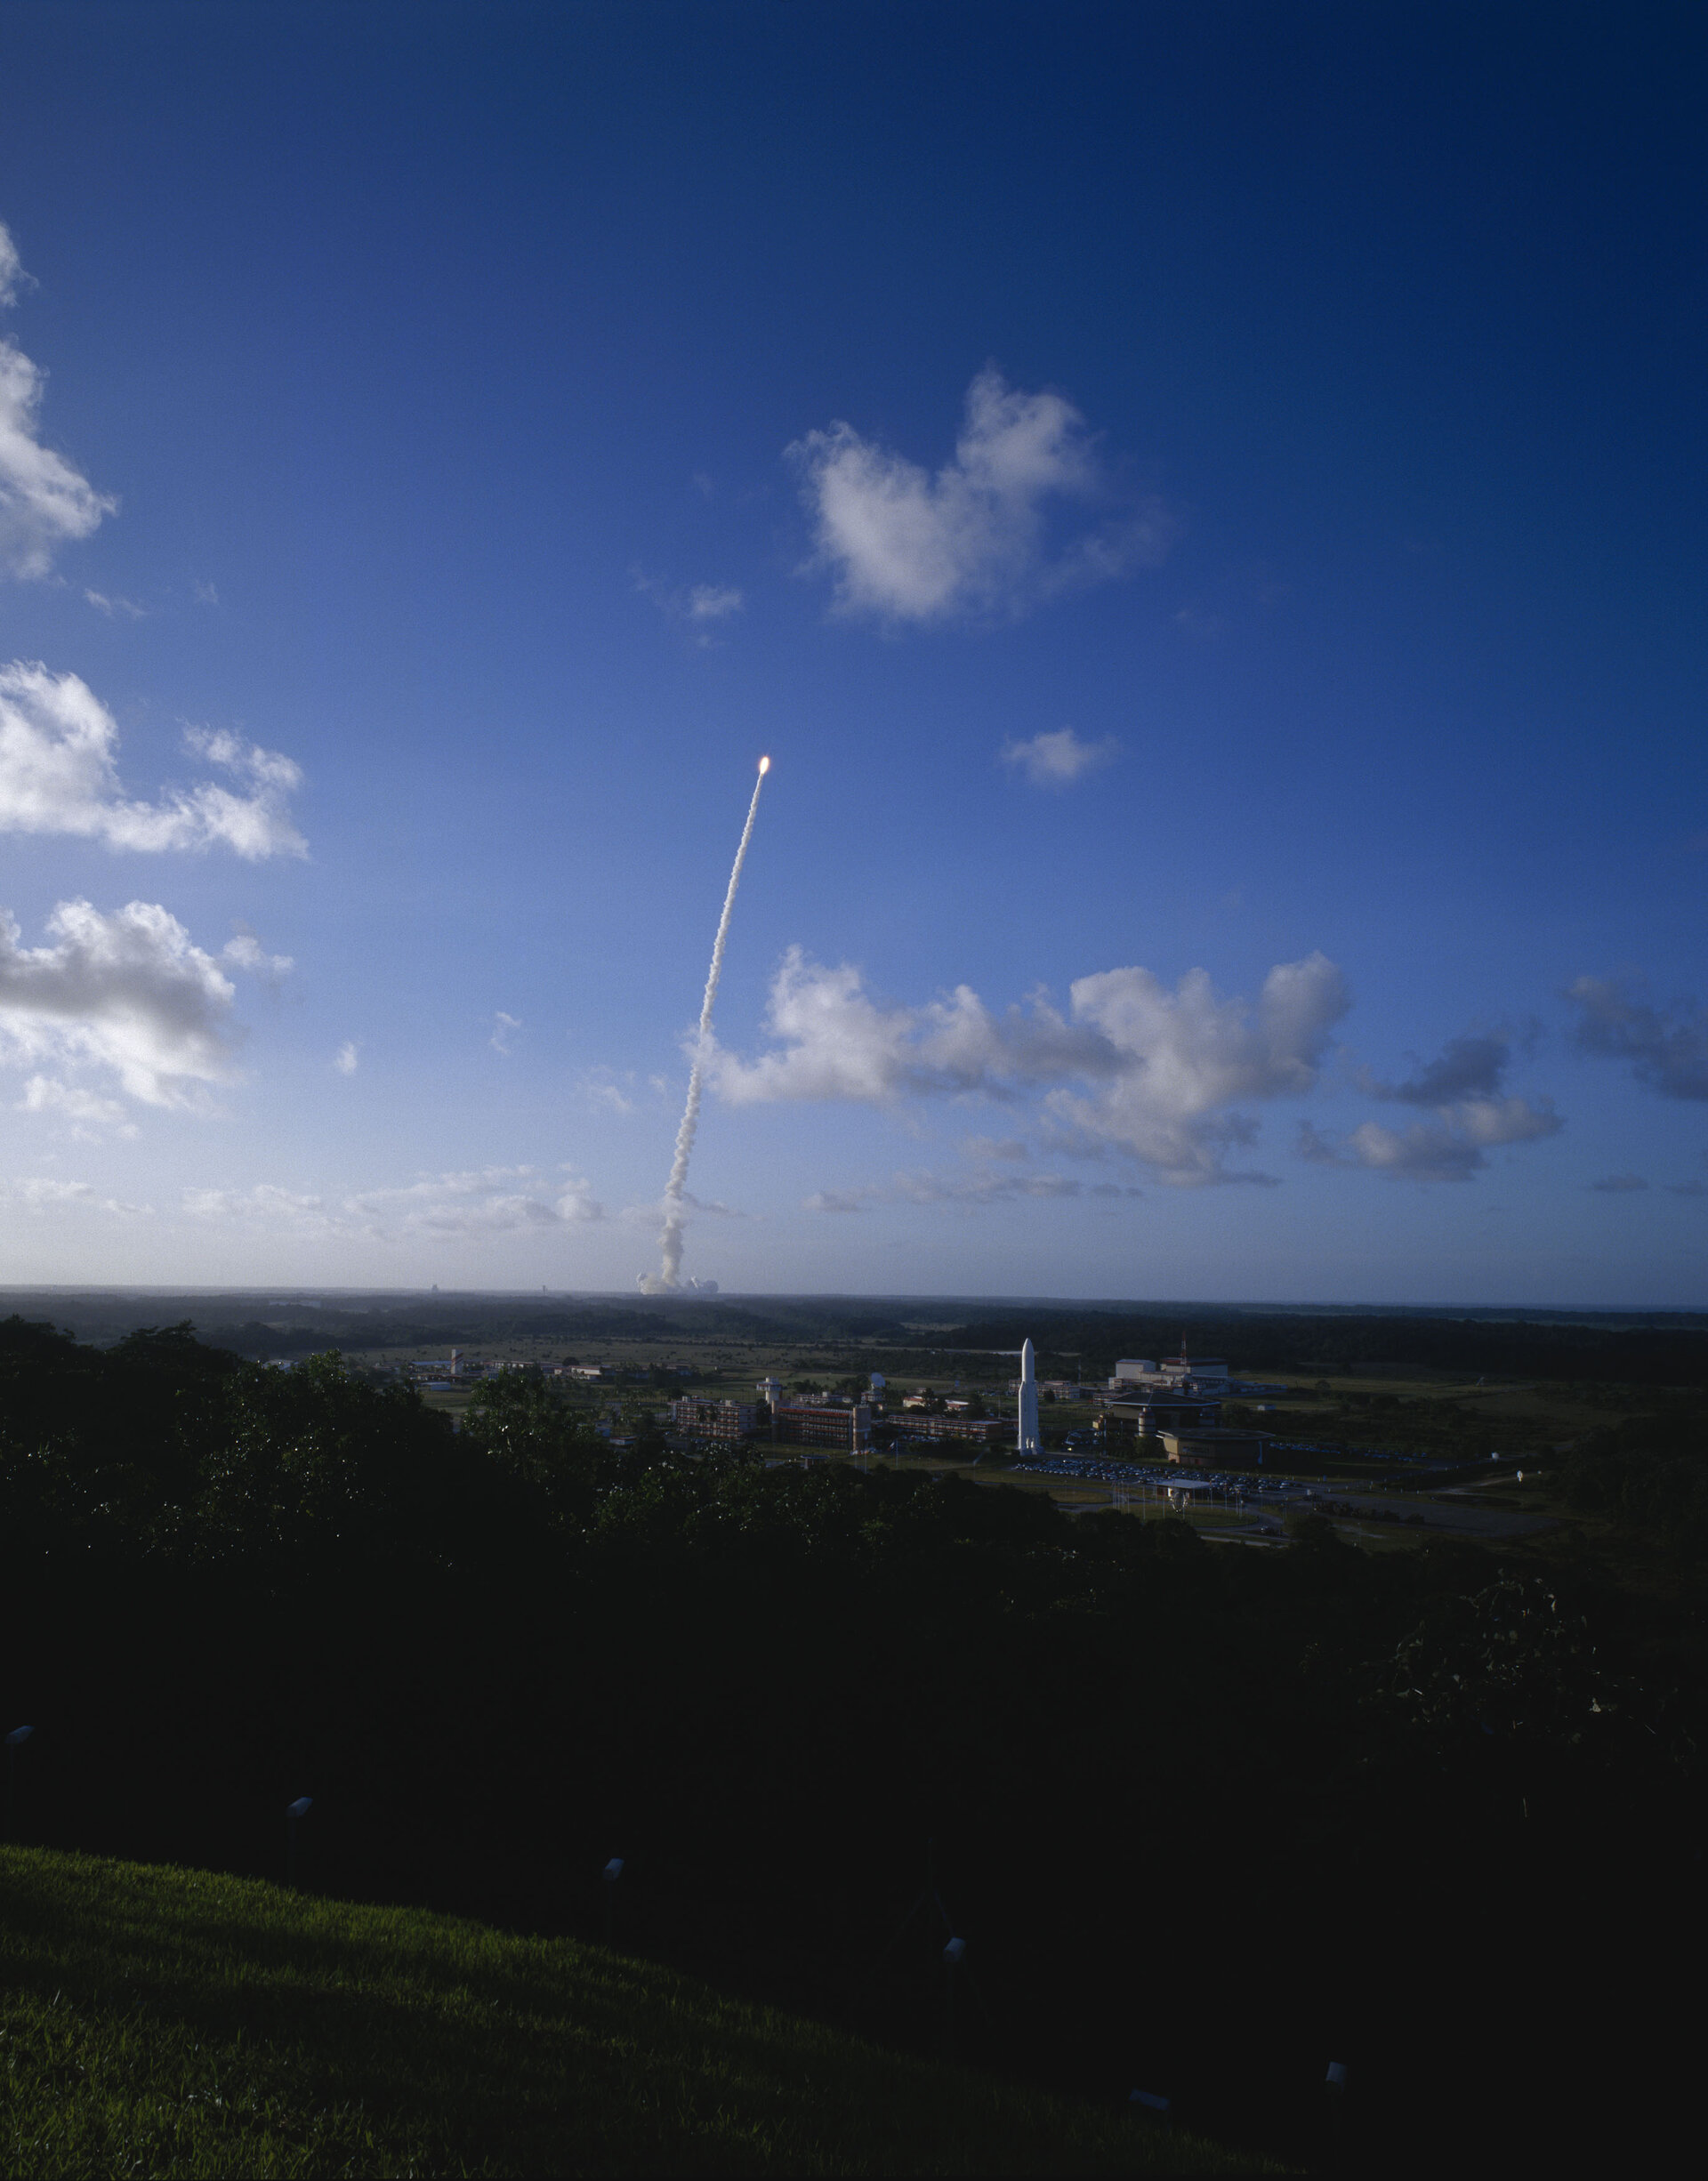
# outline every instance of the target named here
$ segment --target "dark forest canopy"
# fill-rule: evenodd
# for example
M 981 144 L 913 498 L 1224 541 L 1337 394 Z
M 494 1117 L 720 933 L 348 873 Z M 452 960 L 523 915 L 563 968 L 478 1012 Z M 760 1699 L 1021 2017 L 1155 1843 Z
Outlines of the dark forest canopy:
M 223 1294 L 18 1293 L 11 1306 L 28 1317 L 51 1317 L 85 1340 L 107 1346 L 142 1324 L 189 1321 L 204 1342 L 246 1356 L 302 1356 L 334 1345 L 350 1355 L 383 1348 L 494 1345 L 521 1340 L 594 1343 L 859 1346 L 929 1364 L 933 1352 L 1015 1349 L 1030 1336 L 1048 1365 L 1100 1378 L 1121 1356 L 1162 1356 L 1180 1347 L 1221 1355 L 1248 1375 L 1339 1376 L 1389 1368 L 1566 1381 L 1687 1387 L 1708 1386 L 1708 1313 L 1490 1311 L 1218 1306 L 1190 1302 L 1078 1303 L 906 1298 L 769 1297 L 623 1299 L 560 1295 L 308 1295 L 280 1297 Z

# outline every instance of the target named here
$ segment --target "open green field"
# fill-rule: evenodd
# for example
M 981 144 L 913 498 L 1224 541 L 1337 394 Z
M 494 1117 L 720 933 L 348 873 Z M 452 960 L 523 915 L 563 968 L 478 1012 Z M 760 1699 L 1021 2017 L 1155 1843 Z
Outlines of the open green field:
M 1180 2134 L 1146 2133 L 1124 2116 L 1010 2086 L 970 2071 L 888 2053 L 811 2022 L 727 2000 L 697 1981 L 576 1941 L 527 1939 L 425 1911 L 350 1905 L 201 1871 L 0 1848 L 0 2026 L 7 2091 L 0 2129 L 0 2167 L 39 2177 L 519 2175 L 535 2173 L 928 2174 L 1283 2170 Z

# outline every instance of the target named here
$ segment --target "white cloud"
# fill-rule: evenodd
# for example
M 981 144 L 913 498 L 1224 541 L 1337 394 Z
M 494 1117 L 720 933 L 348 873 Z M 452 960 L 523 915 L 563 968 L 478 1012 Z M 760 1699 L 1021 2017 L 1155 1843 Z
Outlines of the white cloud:
M 152 803 L 126 798 L 117 775 L 117 724 L 86 684 L 75 673 L 54 674 L 40 663 L 15 660 L 0 667 L 0 832 L 68 834 L 99 840 L 110 848 L 147 852 L 204 849 L 222 843 L 252 862 L 277 855 L 305 856 L 307 847 L 290 822 L 286 801 L 302 779 L 292 760 L 243 742 L 228 732 L 186 729 L 185 743 L 196 756 L 236 774 L 248 787 L 245 795 L 208 781 Z
M 714 632 L 718 625 L 745 610 L 745 595 L 738 587 L 705 582 L 683 588 L 671 586 L 650 576 L 639 567 L 631 570 L 635 589 L 651 599 L 664 615 L 692 633 L 697 647 L 713 648 L 720 642 Z
M 37 1074 L 28 1081 L 18 1111 L 57 1116 L 68 1124 L 72 1135 L 82 1139 L 109 1131 L 133 1139 L 139 1132 L 122 1105 L 91 1090 Z
M 1071 988 L 1072 1019 L 1064 1018 L 1042 994 L 996 1017 L 967 986 L 925 1008 L 885 1007 L 869 998 L 855 967 L 824 968 L 791 948 L 774 980 L 766 1026 L 782 1047 L 749 1064 L 721 1050 L 711 1055 L 710 1079 L 728 1103 L 842 1099 L 882 1105 L 907 1094 L 983 1094 L 1004 1099 L 1040 1088 L 1059 1135 L 1076 1151 L 1123 1150 L 1180 1185 L 1239 1179 L 1225 1167 L 1225 1152 L 1254 1134 L 1256 1123 L 1231 1109 L 1237 1101 L 1302 1095 L 1312 1090 L 1330 1031 L 1349 1004 L 1341 972 L 1320 954 L 1271 970 L 1254 1008 L 1242 999 L 1218 999 L 1203 970 L 1189 972 L 1172 994 L 1145 969 L 1121 969 L 1077 980 Z
M 54 1179 L 33 1178 L 17 1181 L 0 1180 L 0 1202 L 12 1203 L 34 1214 L 58 1214 L 75 1210 L 93 1210 L 124 1218 L 153 1216 L 153 1208 L 100 1196 L 91 1184 Z
M 507 1055 L 512 1051 L 512 1038 L 523 1026 L 522 1019 L 498 1010 L 495 1015 L 495 1027 L 488 1042 L 492 1049 L 501 1054 Z
M 662 1076 L 654 1074 L 641 1078 L 634 1070 L 620 1071 L 600 1065 L 584 1070 L 580 1079 L 580 1088 L 592 1107 L 624 1119 L 638 1112 L 644 1094 L 649 1092 L 655 1099 L 663 1099 L 669 1095 L 669 1086 Z
M 1099 1071 L 1113 1062 L 1101 1040 L 1070 1025 L 1039 994 L 1026 1012 L 1015 1007 L 995 1018 L 967 986 L 957 986 L 948 998 L 921 1009 L 883 1008 L 866 996 L 860 971 L 848 963 L 834 970 L 811 962 L 799 947 L 792 947 L 773 981 L 766 1026 L 786 1048 L 750 1065 L 719 1049 L 710 1054 L 709 1073 L 720 1095 L 729 1103 L 842 1100 L 882 1104 L 905 1092 L 998 1090 L 1012 1083 L 1048 1082 L 1071 1074 Z
M 109 619 L 120 616 L 134 620 L 147 617 L 146 609 L 124 596 L 111 597 L 92 589 L 85 589 L 85 600 Z
M 1114 761 L 1120 744 L 1111 736 L 1092 744 L 1081 740 L 1071 728 L 1064 728 L 1022 741 L 1008 740 L 1000 752 L 1001 762 L 1023 770 L 1034 786 L 1066 787 L 1090 772 Z
M 244 1188 L 191 1188 L 183 1193 L 184 1210 L 199 1219 L 275 1227 L 325 1235 L 364 1235 L 396 1243 L 423 1235 L 478 1237 L 529 1228 L 554 1229 L 603 1219 L 604 1214 L 584 1179 L 566 1171 L 552 1175 L 525 1165 L 488 1168 L 428 1176 L 404 1187 L 360 1192 L 335 1200 L 264 1183 Z
M 222 959 L 234 968 L 253 976 L 262 982 L 276 985 L 294 967 L 292 956 L 268 954 L 253 934 L 244 931 L 228 942 L 222 951 Z
M 15 302 L 20 286 L 34 284 L 24 269 L 13 238 L 5 224 L 0 221 L 0 307 L 10 306 Z
M 390 1234 L 482 1235 L 532 1227 L 552 1227 L 600 1220 L 605 1213 L 584 1179 L 572 1173 L 552 1178 L 529 1166 L 484 1169 L 426 1177 L 406 1187 L 370 1192 L 348 1199 L 345 1211 L 375 1233 Z
M 1110 578 L 1160 557 L 1168 539 L 1166 515 L 1155 502 L 1067 539 L 1051 540 L 1047 516 L 1053 503 L 1105 497 L 1108 484 L 1081 414 L 1059 395 L 1011 390 L 991 366 L 972 381 L 954 458 L 932 477 L 922 467 L 863 437 L 845 422 L 810 433 L 787 448 L 813 518 L 818 563 L 834 572 L 839 608 L 900 623 L 1019 615 L 1053 592 Z
M 192 944 L 185 929 L 162 906 L 134 901 L 109 917 L 83 899 L 58 904 L 47 923 L 52 944 L 33 950 L 20 946 L 19 928 L 10 915 L 0 912 L 0 1058 L 23 1063 L 68 1062 L 111 1071 L 128 1097 L 159 1107 L 194 1103 L 197 1086 L 229 1080 L 232 1071 L 231 1007 L 235 990 L 214 958 Z
M 731 586 L 702 583 L 691 587 L 688 594 L 686 609 L 689 619 L 697 622 L 713 622 L 726 618 L 743 610 L 744 596 L 740 589 Z
M 334 1228 L 338 1223 L 327 1214 L 320 1196 L 293 1192 L 271 1184 L 257 1184 L 246 1190 L 189 1187 L 182 1193 L 183 1209 L 194 1218 L 286 1226 L 319 1231 Z
M 1107 1083 L 1090 1097 L 1064 1088 L 1046 1101 L 1057 1120 L 1084 1140 L 1126 1150 L 1176 1185 L 1269 1178 L 1229 1171 L 1225 1155 L 1253 1139 L 1257 1124 L 1236 1109 L 1239 1103 L 1305 1095 L 1314 1088 L 1330 1033 L 1350 1004 L 1344 979 L 1337 966 L 1319 954 L 1270 969 L 1254 1007 L 1240 997 L 1218 998 L 1205 971 L 1194 969 L 1171 991 L 1142 967 L 1117 970 L 1076 980 L 1070 990 L 1074 1017 L 1100 1033 L 1118 1058 Z
M 1468 1099 L 1442 1105 L 1433 1118 L 1397 1130 L 1372 1121 L 1362 1123 L 1339 1143 L 1320 1135 L 1308 1123 L 1301 1124 L 1298 1155 L 1312 1163 L 1365 1168 L 1398 1180 L 1466 1182 L 1486 1166 L 1488 1149 L 1538 1140 L 1558 1133 L 1564 1124 L 1548 1099 L 1504 1098 Z
M 359 1048 L 355 1041 L 346 1041 L 340 1047 L 332 1065 L 337 1072 L 346 1075 L 353 1074 L 359 1068 Z
M 27 578 L 45 576 L 59 544 L 88 536 L 117 505 L 114 499 L 97 493 L 72 464 L 40 442 L 36 431 L 45 376 L 12 342 L 0 338 L 0 572 Z M 9 231 L 0 225 L 0 304 L 11 304 L 28 278 Z
M 192 599 L 198 604 L 217 607 L 220 603 L 217 589 L 214 583 L 192 580 L 190 587 Z

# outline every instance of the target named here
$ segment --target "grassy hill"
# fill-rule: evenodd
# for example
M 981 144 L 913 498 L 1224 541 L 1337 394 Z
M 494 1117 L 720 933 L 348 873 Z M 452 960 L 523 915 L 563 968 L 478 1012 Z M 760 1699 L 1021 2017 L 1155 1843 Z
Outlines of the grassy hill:
M 821 2025 L 726 2000 L 700 1983 L 594 1946 L 516 1937 L 446 1916 L 320 1900 L 206 1872 L 0 1847 L 0 2062 L 8 2092 L 0 2122 L 0 2169 L 41 2176 L 501 2175 L 546 2172 L 873 2174 L 1275 2170 L 1186 2136 L 1151 2134 L 1107 2113 L 871 2047 Z

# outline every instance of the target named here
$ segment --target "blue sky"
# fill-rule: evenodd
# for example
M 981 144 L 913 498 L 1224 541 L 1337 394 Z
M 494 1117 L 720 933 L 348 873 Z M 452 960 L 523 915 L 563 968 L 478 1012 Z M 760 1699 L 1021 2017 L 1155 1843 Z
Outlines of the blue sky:
M 0 18 L 0 1279 L 627 1288 L 651 1269 L 710 946 L 760 753 L 773 757 L 731 930 L 691 1171 L 684 1275 L 743 1289 L 1701 1306 L 1708 1219 L 1708 793 L 1703 744 L 1703 23 L 1691 11 L 1320 7 L 81 5 L 11 4 Z

